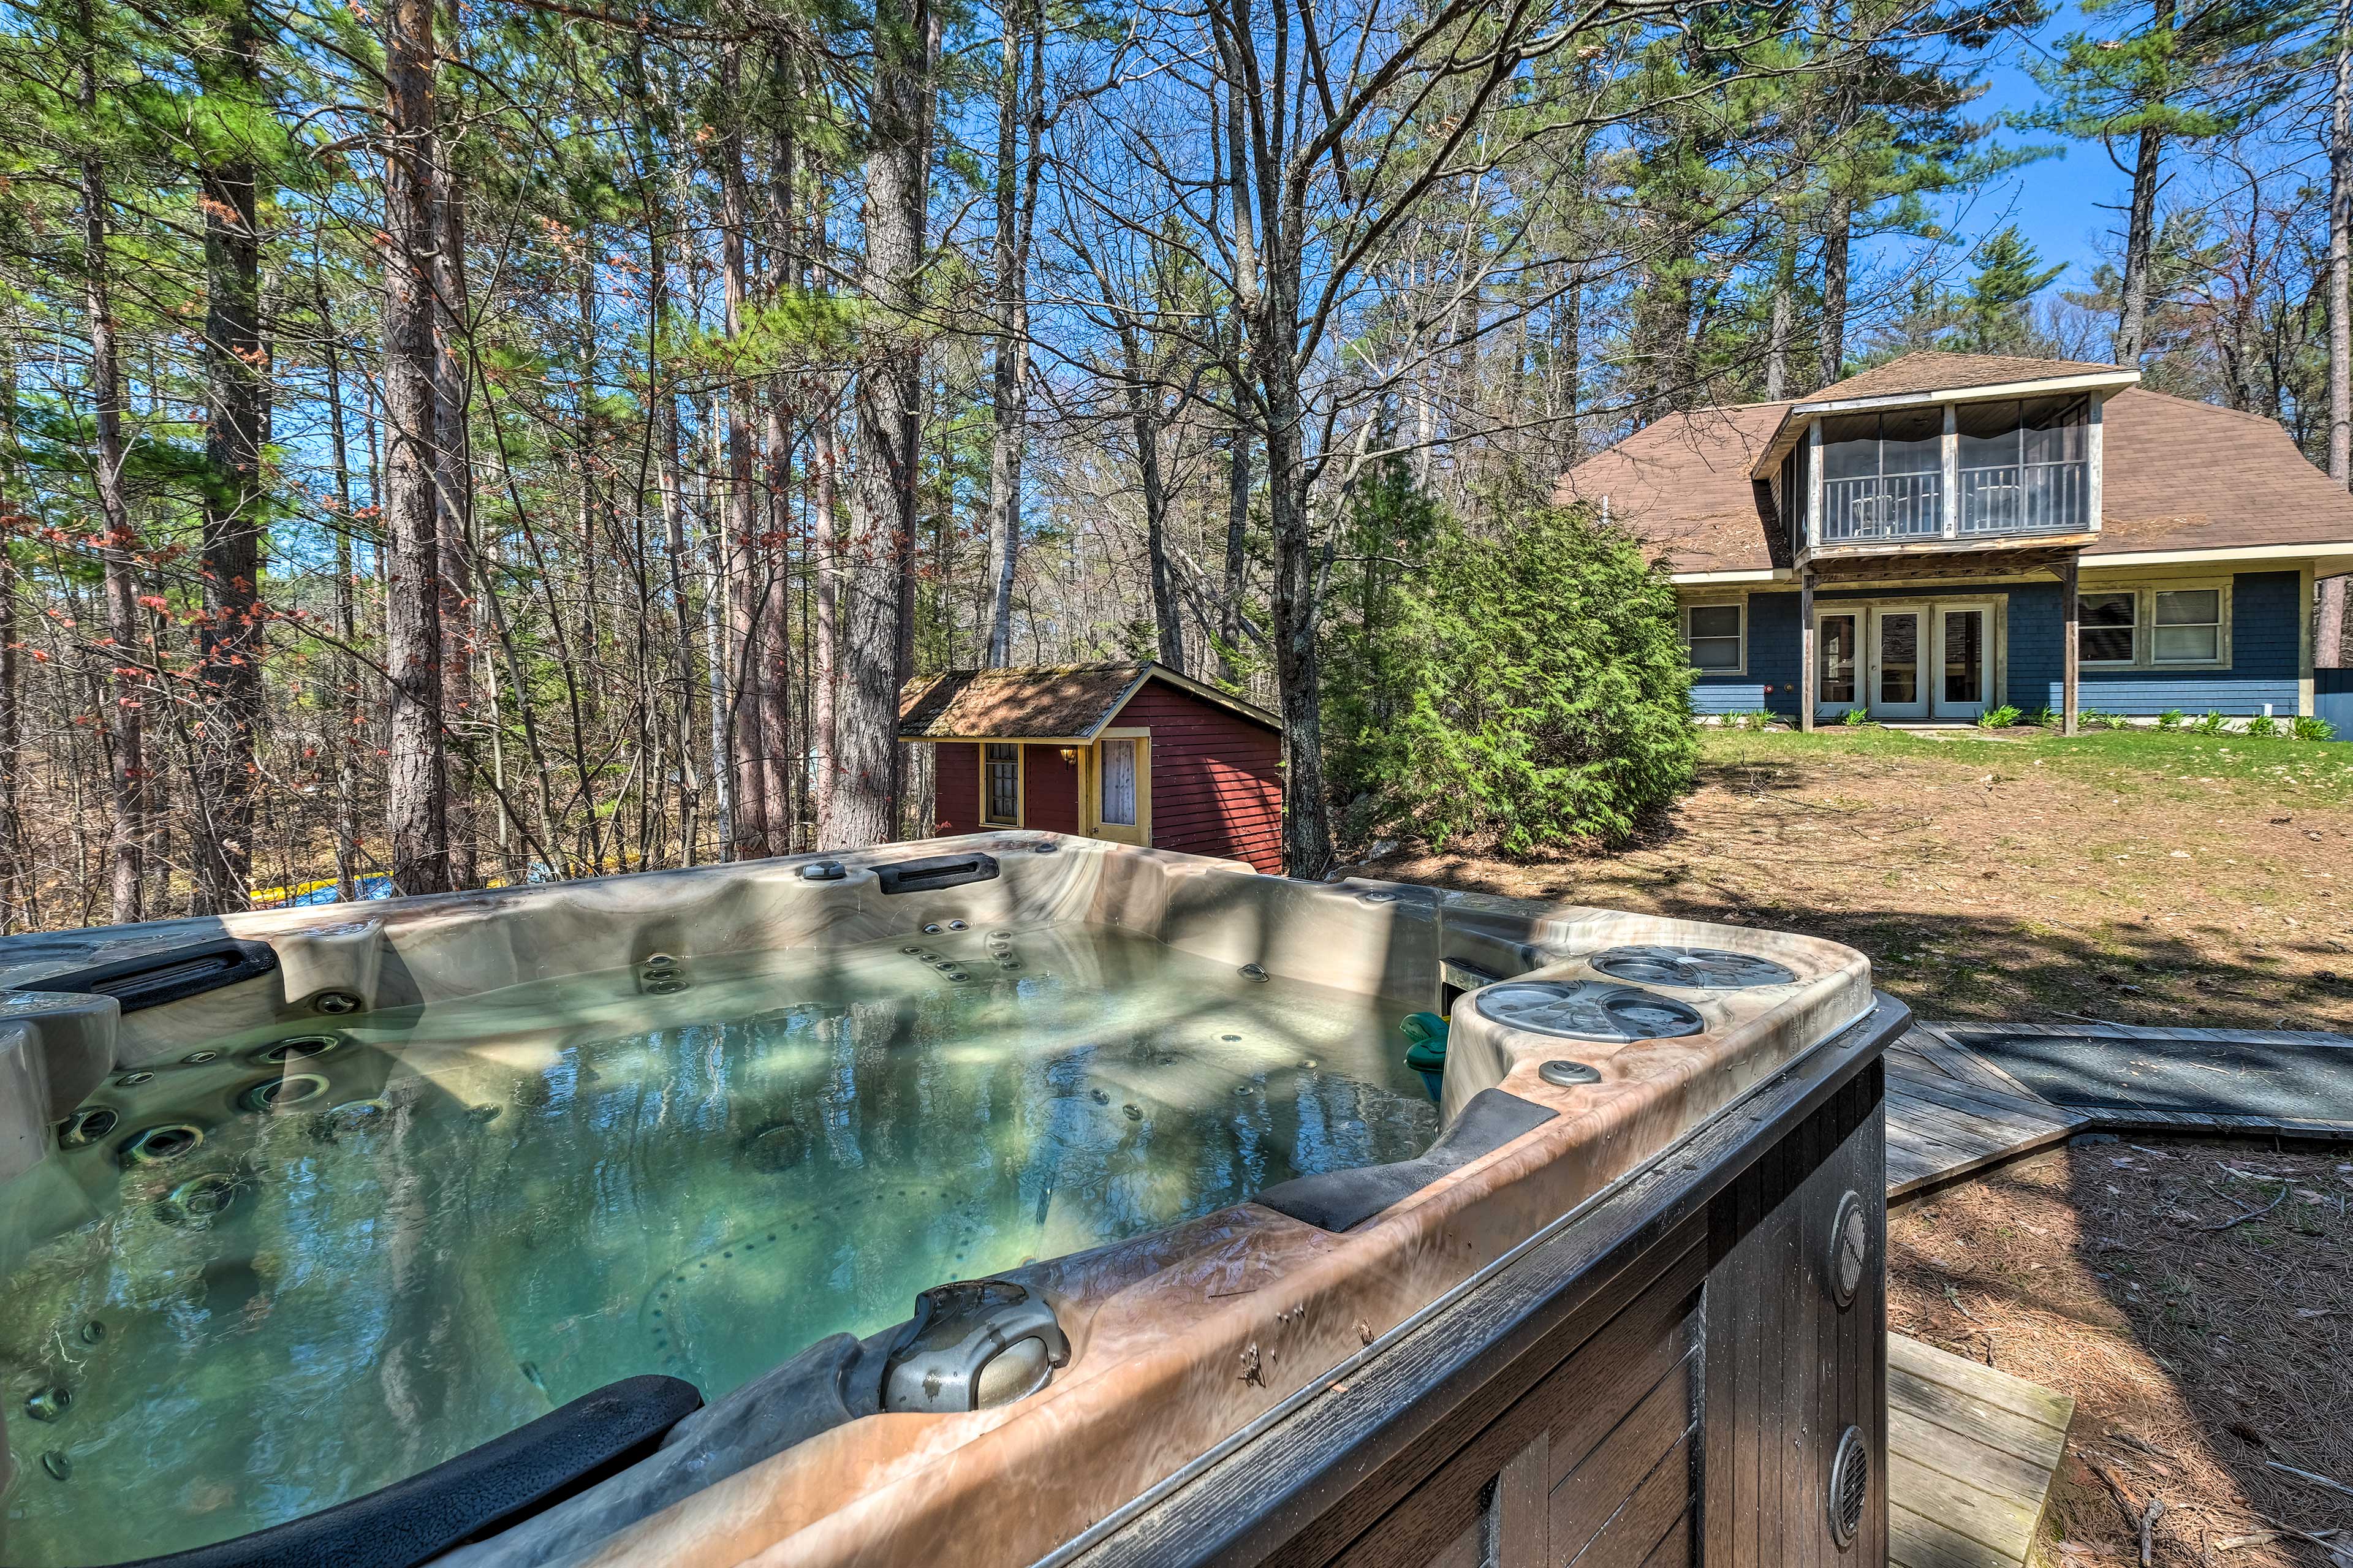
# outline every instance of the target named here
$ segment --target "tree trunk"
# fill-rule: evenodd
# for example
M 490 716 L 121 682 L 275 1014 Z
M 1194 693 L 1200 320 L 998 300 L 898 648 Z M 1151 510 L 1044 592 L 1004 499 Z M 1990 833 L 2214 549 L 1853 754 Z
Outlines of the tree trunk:
M 790 695 L 792 689 L 786 589 L 789 559 L 786 543 L 791 534 L 789 480 L 789 414 L 781 403 L 781 385 L 772 387 L 767 415 L 765 483 L 767 522 L 755 555 L 758 596 L 755 605 L 754 723 L 763 798 L 768 805 L 760 854 L 776 856 L 792 852 Z
M 734 693 L 728 715 L 734 770 L 733 811 L 734 847 L 739 856 L 762 856 L 769 836 L 770 810 L 758 729 L 763 689 L 759 682 L 758 618 L 763 574 L 757 570 L 754 443 L 752 384 L 741 376 L 733 376 L 727 387 L 727 574 L 730 582 L 728 658 Z M 743 333 L 748 290 L 748 190 L 744 174 L 740 45 L 729 43 L 722 58 L 722 93 L 728 121 L 721 142 L 722 251 L 724 329 L 732 341 Z
M 2139 135 L 2130 197 L 2126 255 L 2117 326 L 2113 347 L 2114 359 L 2121 367 L 2136 368 L 2146 349 L 2148 303 L 2156 225 L 2156 200 L 2159 181 L 2164 132 L 2153 123 L 2144 126 Z M 2175 25 L 2175 0 L 2154 0 L 2152 32 L 2167 32 Z
M 2329 154 L 2328 248 L 2328 474 L 2341 487 L 2353 486 L 2353 0 L 2339 0 L 2337 15 Z M 2348 578 L 2338 574 L 2320 584 L 2314 649 L 2316 665 L 2324 668 L 2343 667 Z
M 1027 268 L 1041 168 L 1043 31 L 1036 5 L 1027 0 L 1007 7 L 998 100 L 998 144 L 995 187 L 997 228 L 992 258 L 999 325 L 993 371 L 989 531 L 990 613 L 986 663 L 992 668 L 1010 663 L 1011 610 L 1020 540 L 1021 479 L 1030 369 Z M 1019 165 L 1018 132 L 1025 120 L 1029 130 L 1027 168 Z M 1033 58 L 1025 70 L 1022 47 L 1026 31 Z
M 204 349 L 207 481 L 204 489 L 201 552 L 205 616 L 198 635 L 200 792 L 191 838 L 196 913 L 225 912 L 245 907 L 251 859 L 256 780 L 255 739 L 262 720 L 262 608 L 259 589 L 264 494 L 260 467 L 269 384 L 262 350 L 256 169 L 250 152 L 235 143 L 242 128 L 216 127 L 233 145 L 211 147 L 198 174 L 204 210 L 206 316 Z M 260 97 L 259 43 L 248 12 L 234 9 L 222 49 L 199 67 L 207 93 L 240 105 L 257 106 Z
M 1332 846 L 1320 736 L 1320 664 L 1317 632 L 1319 577 L 1311 526 L 1308 477 L 1298 435 L 1304 414 L 1288 350 L 1278 344 L 1261 372 L 1267 397 L 1269 490 L 1275 556 L 1272 608 L 1278 689 L 1287 745 L 1284 787 L 1283 845 L 1288 875 L 1320 879 L 1330 863 Z M 1269 266 L 1270 295 L 1282 289 L 1283 268 Z
M 1825 221 L 1823 247 L 1822 307 L 1817 389 L 1833 384 L 1843 376 L 1852 222 L 1852 197 L 1842 191 L 1832 196 Z
M 812 548 L 817 554 L 813 644 L 808 655 L 813 670 L 809 745 L 813 754 L 814 812 L 820 825 L 826 818 L 836 769 L 834 738 L 836 725 L 839 603 L 839 561 L 844 543 L 839 510 L 836 399 L 828 395 L 811 429 L 811 461 L 814 470 Z
M 25 494 L 17 420 L 18 381 L 14 342 L 0 344 L 6 362 L 0 365 L 0 932 L 34 928 L 20 902 L 26 884 L 18 782 L 20 760 L 20 704 L 17 654 L 20 645 L 16 615 L 17 573 L 9 547 L 24 517 L 18 506 Z
M 1248 426 L 1237 421 L 1229 441 L 1229 497 L 1219 634 L 1219 681 L 1230 686 L 1240 683 L 1240 671 L 1234 657 L 1241 634 L 1241 598 L 1243 591 L 1251 481 L 1250 471 L 1251 437 Z
M 435 235 L 433 278 L 436 308 L 433 374 L 436 411 L 436 523 L 442 648 L 441 699 L 445 734 L 454 727 L 468 738 L 476 731 L 473 717 L 475 660 L 480 656 L 473 596 L 473 490 L 469 426 L 470 381 L 467 360 L 460 352 L 468 333 L 465 205 L 447 142 L 438 147 L 433 165 Z M 479 836 L 470 743 L 448 749 L 448 884 L 455 889 L 479 885 Z
M 1765 400 L 1778 402 L 1787 396 L 1789 351 L 1794 327 L 1794 303 L 1797 232 L 1794 223 L 1786 226 L 1778 256 L 1771 295 L 1765 372 Z
M 387 0 L 385 8 L 387 101 L 385 299 L 382 359 L 386 434 L 383 511 L 390 554 L 386 599 L 386 660 L 390 701 L 387 822 L 394 888 L 400 894 L 443 891 L 450 886 L 447 831 L 447 770 L 442 722 L 442 638 L 437 495 L 438 414 L 435 394 L 433 252 L 437 238 L 434 192 L 438 136 L 435 100 L 434 0 Z
M 1126 362 L 1124 368 L 1132 435 L 1135 441 L 1145 515 L 1149 583 L 1155 629 L 1157 661 L 1180 674 L 1185 672 L 1180 605 L 1176 602 L 1166 542 L 1166 494 L 1160 459 L 1161 412 L 1158 389 L 1150 383 L 1133 323 L 1123 323 L 1120 334 Z
M 898 826 L 896 714 L 899 667 L 903 637 L 903 568 L 910 550 L 914 475 L 910 434 L 918 417 L 922 387 L 921 353 L 913 338 L 925 221 L 928 69 L 934 22 L 929 0 L 885 0 L 876 7 L 871 138 L 864 179 L 865 281 L 873 336 L 859 376 L 856 402 L 857 458 L 844 584 L 849 599 L 840 646 L 833 782 L 819 831 L 819 848 L 846 848 L 893 839 Z
M 111 919 L 118 923 L 142 920 L 148 771 L 144 755 L 141 672 L 131 661 L 139 658 L 142 641 L 135 578 L 137 540 L 132 526 L 122 479 L 125 452 L 121 423 L 122 405 L 108 256 L 109 207 L 104 164 L 95 156 L 81 160 L 85 297 L 90 347 L 90 395 L 95 435 L 95 484 L 102 521 L 103 592 L 112 672 L 102 689 L 112 694 L 108 714 L 112 816 L 110 833 Z M 81 106 L 86 117 L 97 114 L 95 35 L 89 4 L 85 0 L 79 11 L 81 31 Z
M 334 612 L 339 645 L 334 662 L 334 746 L 337 784 L 335 828 L 336 879 L 339 901 L 352 901 L 358 892 L 357 751 L 358 743 L 356 624 L 353 542 L 354 503 L 350 474 L 340 363 L 340 351 L 322 280 L 318 299 L 324 346 L 331 448 L 337 497 Z

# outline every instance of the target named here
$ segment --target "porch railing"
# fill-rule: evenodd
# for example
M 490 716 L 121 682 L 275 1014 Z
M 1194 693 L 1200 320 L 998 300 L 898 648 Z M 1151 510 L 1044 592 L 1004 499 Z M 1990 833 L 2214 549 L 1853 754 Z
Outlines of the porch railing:
M 2014 533 L 2063 533 L 2082 531 L 2088 517 L 2088 464 L 2080 460 L 1965 468 L 1958 471 L 1958 531 L 1964 536 Z
M 1941 474 L 1929 472 L 1826 479 L 1823 485 L 1823 519 L 1820 538 L 1826 543 L 1940 536 L 1942 530 Z

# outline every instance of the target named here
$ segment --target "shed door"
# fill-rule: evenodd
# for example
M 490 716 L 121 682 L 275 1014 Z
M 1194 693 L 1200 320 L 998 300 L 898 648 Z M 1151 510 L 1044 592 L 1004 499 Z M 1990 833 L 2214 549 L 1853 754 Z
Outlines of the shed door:
M 1151 798 L 1150 742 L 1148 730 L 1106 731 L 1093 745 L 1093 781 L 1090 811 L 1096 837 L 1113 841 L 1149 847 Z

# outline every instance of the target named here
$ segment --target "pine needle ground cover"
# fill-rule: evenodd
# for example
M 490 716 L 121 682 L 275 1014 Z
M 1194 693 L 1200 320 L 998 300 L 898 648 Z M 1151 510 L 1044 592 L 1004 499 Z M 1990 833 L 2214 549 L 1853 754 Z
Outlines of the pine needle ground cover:
M 1865 730 L 1805 734 L 1709 730 L 1701 735 L 1698 786 L 1651 832 L 1620 852 L 1535 858 L 1405 852 L 1378 859 L 1366 874 L 1820 934 L 1858 947 L 1873 958 L 1879 984 L 1932 1019 L 2084 1018 L 2184 1026 L 2353 1029 L 2353 744 L 2133 731 L 2010 737 Z

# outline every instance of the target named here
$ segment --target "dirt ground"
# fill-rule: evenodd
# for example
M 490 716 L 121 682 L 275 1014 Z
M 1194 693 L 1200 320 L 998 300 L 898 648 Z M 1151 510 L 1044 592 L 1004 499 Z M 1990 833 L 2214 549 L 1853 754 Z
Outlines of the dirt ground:
M 1701 784 L 1647 840 L 1620 853 L 1514 861 L 1468 852 L 1392 851 L 1365 864 L 1366 875 L 1814 932 L 1856 946 L 1873 957 L 1880 984 L 1931 1019 L 2094 1018 L 2122 1022 L 2353 1030 L 2353 744 L 2139 731 L 2060 738 L 2042 731 L 1919 733 L 1866 729 L 1803 734 L 1711 731 L 1703 737 Z
M 2138 1521 L 2161 1501 L 2150 1530 L 2153 1563 L 2224 1568 L 2344 1568 L 2353 1565 L 2353 1149 L 2278 1152 L 2253 1144 L 2123 1140 L 2053 1149 L 1915 1200 L 1890 1214 L 1890 1328 L 2073 1395 L 2077 1406 L 2038 1558 L 2059 1567 L 2139 1563 Z

